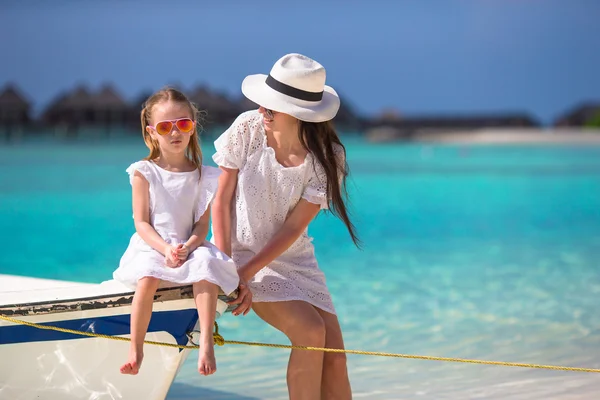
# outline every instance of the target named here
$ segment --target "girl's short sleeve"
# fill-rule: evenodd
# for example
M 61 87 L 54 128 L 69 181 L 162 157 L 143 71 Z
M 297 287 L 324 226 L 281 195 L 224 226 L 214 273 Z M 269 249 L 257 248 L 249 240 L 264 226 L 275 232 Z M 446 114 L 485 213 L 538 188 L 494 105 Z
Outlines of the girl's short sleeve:
M 148 181 L 149 185 L 149 206 L 151 211 L 155 205 L 153 182 L 155 181 L 154 174 L 150 161 L 142 160 L 143 161 L 138 161 L 130 165 L 126 170 L 129 176 L 130 184 L 133 184 L 133 180 L 136 170 Z
M 215 140 L 214 144 L 216 151 L 212 158 L 218 166 L 234 169 L 241 169 L 243 166 L 250 150 L 250 146 L 253 136 L 253 131 L 257 130 L 257 125 L 260 115 L 256 110 L 245 112 L 239 115 L 229 128 Z
M 218 168 L 207 166 L 202 166 L 200 185 L 200 189 L 198 199 L 194 213 L 194 224 L 203 216 L 215 197 L 217 190 L 219 177 L 222 171 Z
M 149 165 L 148 166 L 148 161 L 137 161 L 129 166 L 126 171 L 129 175 L 130 184 L 132 184 L 135 171 L 138 171 L 151 185 L 152 181 L 152 171 Z

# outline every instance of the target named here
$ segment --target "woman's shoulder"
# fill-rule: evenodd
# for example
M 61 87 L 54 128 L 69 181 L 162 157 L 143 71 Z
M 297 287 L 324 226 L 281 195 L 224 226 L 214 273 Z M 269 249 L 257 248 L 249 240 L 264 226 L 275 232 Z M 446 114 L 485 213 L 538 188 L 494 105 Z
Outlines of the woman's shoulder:
M 345 147 L 342 145 L 337 143 L 333 143 L 332 146 L 333 153 L 335 160 L 339 167 L 344 168 L 346 160 L 346 154 Z M 311 157 L 313 158 L 314 163 L 317 168 L 323 169 L 324 167 L 314 154 L 311 153 Z
M 342 144 L 338 143 L 333 143 L 333 145 L 332 145 L 334 153 L 336 157 L 341 157 L 345 156 L 345 148 Z
M 245 137 L 252 137 L 261 132 L 262 124 L 262 115 L 256 110 L 250 110 L 242 113 L 235 119 L 230 128 L 231 131 L 232 129 L 235 133 Z
M 262 126 L 262 115 L 256 110 L 249 110 L 242 113 L 238 115 L 230 126 L 228 131 L 236 133 L 234 134 L 248 135 L 252 136 L 256 133 L 259 132 Z
M 327 175 L 325 166 L 313 155 L 311 154 L 312 161 L 309 174 L 308 181 L 318 182 L 322 184 L 327 183 Z M 346 167 L 346 156 L 345 147 L 340 144 L 335 143 L 331 146 L 333 147 L 333 152 L 338 173 L 339 176 L 344 176 L 347 170 Z M 326 158 L 325 162 L 329 163 L 331 161 Z
M 254 110 L 249 110 L 241 113 L 238 116 L 235 120 L 233 124 L 233 125 L 240 124 L 255 124 L 260 123 L 262 119 L 262 115 L 259 113 L 258 109 L 252 109 Z
M 220 166 L 230 168 L 241 169 L 249 156 L 260 147 L 260 144 L 264 137 L 264 132 L 262 129 L 262 117 L 258 110 L 250 110 L 242 113 L 236 118 L 229 128 L 214 141 L 215 153 L 212 159 Z

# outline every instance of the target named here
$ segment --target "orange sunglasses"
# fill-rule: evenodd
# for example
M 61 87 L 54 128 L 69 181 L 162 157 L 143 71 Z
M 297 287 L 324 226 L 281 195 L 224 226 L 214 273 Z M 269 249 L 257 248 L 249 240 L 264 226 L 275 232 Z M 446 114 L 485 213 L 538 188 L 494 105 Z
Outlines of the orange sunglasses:
M 153 129 L 160 135 L 166 135 L 172 132 L 173 128 L 176 126 L 178 130 L 182 133 L 191 133 L 195 127 L 195 123 L 192 119 L 188 118 L 181 118 L 174 120 L 166 120 L 157 122 L 155 126 L 149 125 L 149 127 Z

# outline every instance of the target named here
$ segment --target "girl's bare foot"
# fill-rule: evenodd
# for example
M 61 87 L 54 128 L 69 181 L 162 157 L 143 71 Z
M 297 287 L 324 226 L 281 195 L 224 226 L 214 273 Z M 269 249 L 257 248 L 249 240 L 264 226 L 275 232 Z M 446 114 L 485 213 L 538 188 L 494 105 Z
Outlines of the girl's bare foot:
M 120 371 L 123 374 L 137 375 L 143 359 L 143 354 L 144 353 L 140 352 L 130 351 L 128 362 L 121 366 Z
M 199 353 L 198 366 L 198 370 L 201 375 L 210 375 L 216 372 L 216 361 L 214 353 L 214 345 L 206 344 L 200 346 Z

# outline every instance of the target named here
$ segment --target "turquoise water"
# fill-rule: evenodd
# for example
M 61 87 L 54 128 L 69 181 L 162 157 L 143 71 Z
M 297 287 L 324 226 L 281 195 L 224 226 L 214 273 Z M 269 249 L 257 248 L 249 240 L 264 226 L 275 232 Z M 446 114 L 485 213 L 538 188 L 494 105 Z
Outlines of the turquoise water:
M 352 176 L 350 187 L 355 221 L 364 244 L 362 251 L 354 248 L 341 223 L 328 216 L 319 216 L 310 229 L 337 308 L 348 348 L 401 353 L 600 368 L 600 315 L 597 310 L 600 287 L 600 148 L 487 146 L 373 145 L 351 139 L 347 147 Z M 133 231 L 129 184 L 124 169 L 147 153 L 142 143 L 117 142 L 108 144 L 28 144 L 0 147 L 0 273 L 93 282 L 109 279 Z M 415 398 L 422 399 L 510 398 L 515 399 L 589 399 L 600 390 L 600 380 L 593 374 L 358 356 L 349 356 L 350 375 L 356 398 L 381 399 Z M 284 350 L 228 346 L 217 348 L 218 373 L 211 377 L 199 377 L 195 371 L 195 354 L 185 363 L 167 399 L 269 399 L 286 398 L 285 367 L 288 353 Z M 285 338 L 252 315 L 243 318 L 227 315 L 219 321 L 226 339 L 286 343 Z M 205 160 L 211 165 L 212 145 L 204 145 Z

